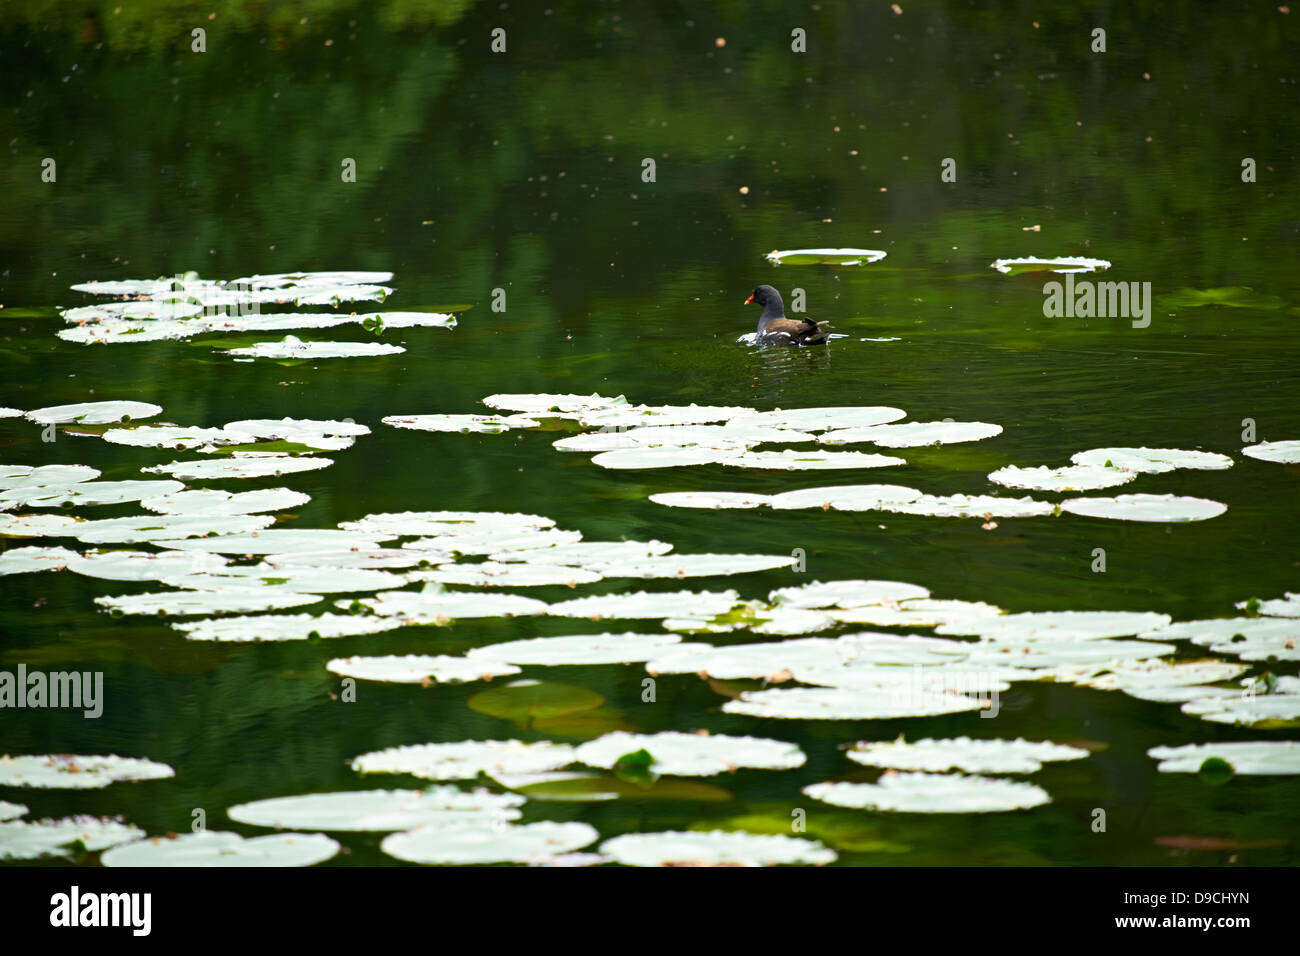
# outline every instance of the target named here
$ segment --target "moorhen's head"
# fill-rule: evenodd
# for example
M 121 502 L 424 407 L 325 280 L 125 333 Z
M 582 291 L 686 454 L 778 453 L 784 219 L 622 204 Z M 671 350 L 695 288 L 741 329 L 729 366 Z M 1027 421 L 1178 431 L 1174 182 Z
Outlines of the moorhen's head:
M 769 285 L 758 285 L 744 304 L 758 304 L 762 306 L 764 315 L 774 317 L 784 316 L 784 311 L 782 298 L 776 289 Z

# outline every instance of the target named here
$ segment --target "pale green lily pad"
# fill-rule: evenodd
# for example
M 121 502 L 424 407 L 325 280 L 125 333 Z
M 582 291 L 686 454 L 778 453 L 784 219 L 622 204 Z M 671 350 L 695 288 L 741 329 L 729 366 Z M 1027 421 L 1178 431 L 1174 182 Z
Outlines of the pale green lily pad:
M 896 688 L 877 691 L 845 690 L 838 688 L 793 688 L 743 692 L 739 698 L 727 702 L 721 709 L 726 713 L 785 719 L 860 720 L 932 716 L 982 709 L 982 702 L 970 697 L 945 693 L 898 693 Z
M 333 659 L 327 662 L 326 669 L 341 676 L 377 682 L 427 684 L 432 682 L 443 683 L 460 683 L 520 673 L 519 668 L 499 661 L 481 658 L 472 659 L 452 656 L 390 655 L 386 656 L 357 656 Z
M 876 468 L 908 464 L 905 459 L 884 455 L 854 452 L 829 452 L 785 450 L 766 452 L 751 452 L 722 461 L 724 465 L 743 468 L 794 471 L 799 470 L 818 470 Z
M 29 860 L 68 856 L 79 846 L 90 852 L 97 852 L 116 845 L 140 839 L 146 832 L 136 827 L 113 819 L 78 816 L 56 820 L 0 822 L 0 860 Z
M 768 594 L 771 602 L 797 608 L 848 608 L 891 603 L 930 597 L 930 591 L 918 585 L 897 581 L 856 579 L 825 582 L 813 582 L 800 586 L 777 589 Z
M 451 553 L 423 552 L 392 548 L 376 548 L 357 550 L 331 550 L 268 554 L 263 557 L 264 563 L 279 567 L 296 567 L 365 568 L 382 569 L 409 568 L 424 564 L 429 565 L 451 560 Z
M 391 619 L 360 615 L 338 615 L 327 613 L 322 615 L 298 614 L 291 615 L 269 614 L 208 619 L 173 623 L 171 627 L 184 633 L 188 640 L 240 643 L 247 642 L 302 640 L 316 638 L 333 638 L 378 633 L 403 626 L 402 622 Z
M 838 855 L 820 842 L 790 836 L 716 830 L 711 832 L 677 831 L 626 834 L 604 841 L 599 850 L 615 861 L 627 866 L 733 866 L 822 865 L 833 862 Z
M 837 667 L 856 662 L 860 664 L 940 664 L 965 657 L 972 646 L 961 642 L 916 636 L 862 633 L 833 638 L 803 638 L 786 641 L 728 645 L 724 647 L 685 644 L 647 662 L 647 671 L 653 674 L 696 673 L 723 680 L 762 679 L 803 668 Z
M 169 542 L 170 547 L 208 551 L 229 554 L 280 554 L 297 551 L 310 552 L 325 550 L 352 550 L 365 551 L 379 548 L 378 542 L 364 534 L 332 529 L 271 529 L 241 533 L 232 528 L 236 533 L 224 533 L 210 537 Z M 194 518 L 196 522 L 222 520 L 215 516 L 211 518 Z M 244 520 L 262 521 L 261 516 L 248 516 Z M 268 518 L 259 528 L 273 522 L 274 518 Z M 223 520 L 235 521 L 238 517 L 232 516 Z
M 1014 740 L 959 738 L 942 740 L 926 739 L 909 742 L 904 741 L 860 742 L 846 752 L 848 759 L 863 765 L 903 771 L 941 772 L 955 770 L 979 774 L 1029 774 L 1040 770 L 1043 762 L 1084 759 L 1090 754 L 1087 750 L 1045 741 L 1033 742 L 1019 738 Z
M 1033 808 L 1051 802 L 1048 793 L 1037 785 L 994 778 L 954 774 L 908 773 L 887 773 L 876 783 L 820 783 L 803 787 L 802 792 L 815 799 L 837 806 L 893 812 L 924 813 L 975 813 L 1002 812 Z
M 715 734 L 704 735 L 671 731 L 653 734 L 612 733 L 581 745 L 576 750 L 576 762 L 598 768 L 613 769 L 625 755 L 644 750 L 653 758 L 650 768 L 654 773 L 673 776 L 710 776 L 743 768 L 782 770 L 803 766 L 807 757 L 797 745 L 773 739 Z
M 304 445 L 319 450 L 341 450 L 351 446 L 354 438 L 370 434 L 371 430 L 367 426 L 345 421 L 300 419 L 287 418 L 279 419 L 249 419 L 230 422 L 223 426 L 224 430 L 243 436 L 251 436 L 258 441 L 281 441 Z
M 980 422 L 933 421 L 885 424 L 862 428 L 851 428 L 826 432 L 819 438 L 823 444 L 836 445 L 869 442 L 883 447 L 902 448 L 949 444 L 978 441 L 1001 434 L 1002 427 L 996 424 Z
M 183 591 L 104 596 L 95 598 L 95 603 L 111 611 L 124 614 L 191 616 L 218 613 L 247 613 L 314 604 L 322 600 L 322 595 L 295 592 L 273 587 L 241 587 L 232 586 L 199 591 Z
M 846 623 L 867 624 L 875 626 L 908 627 L 933 627 L 944 624 L 960 623 L 974 624 L 984 619 L 1005 613 L 1001 608 L 982 602 L 972 602 L 947 599 L 917 598 L 902 601 L 895 605 L 865 605 L 848 608 L 831 609 L 827 613 L 834 619 Z
M 334 463 L 332 459 L 315 457 L 290 457 L 286 455 L 251 454 L 213 460 L 174 461 L 166 465 L 142 468 L 147 473 L 169 474 L 178 479 L 191 480 L 274 477 L 329 467 Z
M 150 516 L 104 519 L 81 522 L 67 532 L 87 543 L 130 543 L 167 541 L 167 547 L 219 552 L 219 547 L 207 547 L 208 541 L 213 543 L 250 536 L 246 533 L 266 528 L 276 520 L 273 516 L 249 515 L 221 515 L 199 516 L 175 515 Z
M 200 573 L 219 569 L 229 562 L 224 556 L 198 551 L 175 551 L 149 552 L 129 550 L 90 550 L 69 559 L 68 568 L 76 573 L 101 579 L 131 581 L 159 580 L 178 574 Z
M 483 658 L 518 665 L 591 665 L 645 662 L 680 643 L 681 637 L 675 634 L 602 633 L 554 637 L 542 637 L 499 643 L 471 649 L 466 656 L 471 660 Z
M 0 406 L 0 418 L 10 418 L 21 417 L 25 414 L 24 410 L 10 407 Z
M 253 565 L 231 565 L 209 571 L 176 575 L 163 578 L 161 582 L 170 587 L 198 590 L 208 590 L 237 587 L 266 585 L 302 593 L 340 593 L 369 592 L 406 586 L 408 582 L 405 576 L 379 570 L 314 567 L 278 568 L 263 564 Z
M 204 320 L 193 319 L 178 321 L 173 320 L 127 319 L 106 317 L 87 324 L 60 330 L 55 333 L 58 338 L 81 344 L 137 343 L 181 339 L 203 332 L 208 328 Z
M 829 614 L 816 610 L 787 607 L 757 608 L 754 615 L 761 620 L 751 627 L 752 633 L 781 636 L 814 633 L 835 627 L 838 623 Z
M 655 503 L 671 507 L 680 507 L 710 509 L 748 509 L 771 505 L 772 497 L 767 495 L 738 492 L 674 492 L 672 493 L 657 493 L 649 496 L 649 500 Z
M 920 498 L 923 494 L 916 489 L 898 485 L 878 484 L 848 485 L 804 489 L 771 496 L 770 507 L 779 510 L 788 510 L 818 508 L 825 510 L 858 511 L 878 510 L 888 505 L 892 506 Z
M 540 422 L 522 415 L 511 416 L 456 414 L 431 414 L 427 415 L 387 416 L 381 420 L 383 424 L 405 429 L 434 432 L 479 433 L 493 434 L 505 432 L 515 428 L 534 428 L 540 426 Z
M 946 693 L 984 697 L 1009 689 L 1011 681 L 1025 679 L 1028 675 L 1013 668 L 973 667 L 957 661 L 905 667 L 894 664 L 865 663 L 851 660 L 833 666 L 825 663 L 795 665 L 790 670 L 792 678 L 800 683 L 849 691 L 861 691 L 872 693 L 887 691 L 896 695 Z
M 167 765 L 145 759 L 103 755 L 85 755 L 53 754 L 45 755 L 0 756 L 0 786 L 48 789 L 100 789 L 118 781 L 140 781 L 174 777 L 174 770 Z
M 1045 467 L 1024 468 L 1013 466 L 1006 466 L 990 473 L 988 477 L 990 481 L 1009 488 L 1046 491 L 1088 491 L 1120 485 L 1136 479 L 1138 472 L 1091 465 L 1071 465 L 1057 468 Z
M 154 279 L 132 280 L 94 280 L 70 286 L 71 290 L 106 296 L 149 296 L 168 293 L 174 286 L 174 278 L 168 277 Z M 206 283 L 212 280 L 197 280 L 199 282 Z M 190 283 L 181 283 L 183 287 Z
M 556 770 L 573 762 L 575 750 L 571 745 L 546 741 L 526 743 L 515 740 L 490 740 L 424 744 L 390 748 L 361 755 L 351 761 L 351 768 L 360 773 L 402 773 L 429 780 L 475 779 L 481 772 L 489 775 L 535 773 Z
M 180 491 L 184 486 L 181 482 L 170 480 L 132 480 L 102 481 L 96 480 L 61 486 L 27 486 L 0 492 L 0 508 L 18 507 L 51 508 L 116 504 L 138 501 L 144 498 L 170 494 Z
M 1286 592 L 1283 598 L 1265 600 L 1258 603 L 1257 613 L 1264 616 L 1275 617 L 1300 618 L 1300 593 Z M 1250 602 L 1245 601 L 1234 604 L 1239 609 L 1246 609 Z
M 1029 497 L 1015 498 L 992 496 L 955 494 L 946 496 L 934 496 L 926 494 L 904 502 L 886 502 L 881 505 L 882 510 L 896 513 L 935 517 L 978 518 L 1006 518 L 1043 516 L 1053 514 L 1056 508 L 1052 503 L 1035 500 Z
M 342 285 L 369 285 L 380 284 L 390 281 L 394 273 L 383 271 L 325 270 L 326 271 L 294 272 L 274 274 L 257 274 L 227 281 L 226 286 L 245 287 L 253 289 L 278 289 L 298 287 L 305 288 Z
M 451 865 L 548 862 L 556 856 L 588 845 L 598 839 L 599 833 L 588 824 L 579 822 L 562 823 L 544 821 L 523 825 L 504 824 L 496 826 L 484 825 L 453 828 L 439 827 L 420 827 L 406 832 L 393 834 L 381 841 L 381 849 L 389 855 L 406 862 Z
M 824 432 L 835 429 L 865 428 L 895 421 L 907 414 L 904 410 L 886 406 L 826 406 L 805 408 L 779 409 L 739 416 L 729 423 L 734 426 L 757 426 L 769 428 L 784 428 L 804 432 Z
M 483 790 L 465 792 L 453 786 L 438 786 L 425 790 L 383 790 L 319 793 L 268 799 L 232 806 L 226 811 L 231 820 L 253 826 L 311 831 L 392 832 L 421 826 L 446 827 L 486 825 L 517 819 L 522 813 L 517 809 L 525 798 L 511 794 L 493 794 Z
M 693 403 L 685 406 L 675 405 L 660 406 L 630 405 L 620 405 L 580 410 L 576 414 L 580 423 L 589 428 L 612 428 L 616 429 L 667 426 L 689 426 L 725 422 L 753 413 L 754 408 L 738 406 L 700 406 Z
M 574 586 L 601 580 L 602 574 L 588 569 L 559 565 L 545 565 L 519 562 L 503 563 L 490 561 L 473 564 L 444 564 L 431 571 L 418 571 L 408 574 L 409 579 L 473 587 Z
M 1057 273 L 1083 273 L 1109 269 L 1112 265 L 1109 261 L 1093 258 L 1074 256 L 1065 256 L 1052 258 L 1042 258 L 1034 257 L 999 259 L 991 263 L 991 268 L 1005 274 L 1015 274 L 1050 271 Z
M 540 529 L 522 529 L 498 528 L 453 533 L 421 538 L 402 544 L 403 548 L 420 551 L 444 551 L 464 555 L 478 555 L 491 554 L 500 551 L 529 550 L 537 552 L 547 548 L 580 542 L 582 536 L 580 532 L 552 528 Z
M 716 449 L 697 446 L 665 446 L 628 449 L 604 452 L 593 457 L 592 462 L 600 467 L 619 470 L 630 469 L 648 469 L 690 466 L 717 463 L 741 453 L 741 447 Z
M 1157 658 L 1150 660 L 1111 662 L 1103 668 L 1084 666 L 1073 668 L 1059 668 L 1055 675 L 1055 680 L 1067 680 L 1082 686 L 1103 690 L 1119 690 L 1129 693 L 1156 689 L 1179 688 L 1204 692 L 1211 689 L 1192 686 L 1228 680 L 1244 672 L 1246 666 L 1213 659 L 1171 662 Z
M 607 578 L 625 577 L 640 578 L 676 578 L 722 576 L 791 567 L 794 559 L 789 555 L 723 554 L 673 554 L 626 561 L 601 562 L 593 566 Z
M 19 537 L 58 537 L 75 536 L 77 528 L 86 523 L 83 519 L 51 514 L 34 514 L 12 515 L 0 513 L 0 535 Z
M 485 397 L 481 403 L 490 407 L 532 414 L 551 413 L 574 413 L 615 406 L 624 406 L 628 404 L 626 399 L 621 396 L 612 398 L 593 394 L 587 396 L 572 394 L 527 393 L 517 394 L 498 393 Z
M 29 812 L 29 808 L 24 805 L 12 803 L 6 801 L 0 800 L 0 821 L 6 821 L 24 816 Z
M 480 535 L 490 533 L 514 534 L 531 530 L 552 528 L 556 522 L 547 517 L 529 514 L 492 512 L 426 511 L 421 512 L 386 513 L 371 514 L 357 520 L 340 522 L 339 527 L 345 530 L 382 536 L 383 538 L 452 535 Z
M 205 830 L 172 837 L 155 837 L 116 847 L 104 853 L 100 862 L 106 867 L 202 867 L 309 866 L 328 860 L 338 853 L 341 845 L 323 834 L 283 833 L 247 839 L 235 833 Z
M 1247 695 L 1237 691 L 1232 695 L 1214 695 L 1192 699 L 1181 705 L 1182 712 L 1210 722 L 1241 726 L 1254 726 L 1273 721 L 1292 723 L 1300 719 L 1300 694 L 1261 694 Z
M 1071 455 L 1071 461 L 1076 465 L 1103 468 L 1108 467 L 1140 473 L 1154 474 L 1165 473 L 1181 468 L 1208 470 L 1220 470 L 1230 468 L 1234 462 L 1230 457 L 1216 453 L 1175 449 L 1161 449 L 1126 447 L 1112 447 L 1088 450 Z
M 765 254 L 764 258 L 775 264 L 807 264 L 858 265 L 880 261 L 888 255 L 886 251 L 854 248 L 810 248 L 791 250 L 775 250 Z
M 1118 496 L 1111 498 L 1096 497 L 1067 499 L 1060 504 L 1061 510 L 1082 516 L 1144 522 L 1184 522 L 1206 520 L 1222 514 L 1227 510 L 1227 505 L 1216 501 L 1193 497 L 1169 495 L 1136 494 Z
M 1264 442 L 1243 448 L 1242 453 L 1247 456 L 1259 460 L 1287 464 L 1300 464 L 1300 440 L 1288 440 Z
M 286 510 L 308 503 L 311 499 L 309 495 L 286 488 L 274 488 L 234 493 L 219 490 L 183 490 L 140 499 L 141 507 L 152 512 L 166 514 L 207 515 L 233 515 Z
M 409 623 L 441 623 L 452 619 L 508 616 L 524 616 L 548 613 L 548 605 L 544 602 L 519 595 L 477 591 L 445 592 L 436 585 L 427 585 L 422 592 L 390 592 L 361 600 L 360 604 L 377 615 L 401 617 Z M 344 599 L 336 604 L 346 609 L 353 603 Z
M 0 467 L 0 491 L 37 486 L 55 486 L 60 487 L 92 480 L 99 477 L 101 473 L 98 469 L 83 465 L 51 465 L 39 466 L 5 465 Z
M 935 633 L 953 635 L 979 635 L 988 640 L 1006 640 L 1017 642 L 1065 640 L 1074 641 L 1122 637 L 1157 630 L 1168 625 L 1171 620 L 1168 615 L 1151 612 L 1090 611 L 1063 611 L 1059 612 L 1030 612 L 1003 615 L 993 618 L 962 619 L 941 625 Z
M 1103 639 L 1097 640 L 1067 641 L 990 642 L 971 645 L 967 663 L 973 666 L 1012 667 L 1023 669 L 1055 668 L 1091 664 L 1103 665 L 1113 661 L 1143 660 L 1172 654 L 1176 650 L 1175 645 L 1142 641 Z
M 528 774 L 495 774 L 492 778 L 502 786 L 525 795 L 530 801 L 549 802 L 600 802 L 621 799 L 631 801 L 685 800 L 695 802 L 728 802 L 734 796 L 725 789 L 695 780 L 661 777 L 652 781 L 642 779 L 626 780 L 609 773 L 554 771 Z
M 674 548 L 671 544 L 656 540 L 651 541 L 575 542 L 550 546 L 540 549 L 518 549 L 495 552 L 489 556 L 491 560 L 501 562 L 535 562 L 539 564 L 597 568 L 603 565 L 619 562 L 633 562 L 650 557 L 668 554 Z
M 661 619 L 672 616 L 711 617 L 727 612 L 738 600 L 737 592 L 728 590 L 723 592 L 640 592 L 605 595 L 575 599 L 550 605 L 546 612 L 553 616 L 590 618 L 596 620 L 607 618 L 638 619 Z
M 814 441 L 814 436 L 800 432 L 766 427 L 738 427 L 727 425 L 666 426 L 634 427 L 585 433 L 566 437 L 552 443 L 558 451 L 594 453 L 651 448 L 695 448 L 731 454 L 738 454 L 755 445 L 769 443 L 797 443 Z
M 101 437 L 107 442 L 138 447 L 148 447 L 164 449 L 191 450 L 226 445 L 254 443 L 256 436 L 221 427 L 176 426 L 168 425 L 142 425 L 134 428 L 115 428 L 106 430 Z
M 1198 645 L 1206 646 L 1218 643 L 1231 643 L 1239 636 L 1247 640 L 1284 640 L 1290 638 L 1300 638 L 1300 621 L 1265 617 L 1239 617 L 1186 621 L 1173 623 L 1166 627 L 1139 633 L 1138 637 L 1144 639 L 1162 640 L 1187 639 Z
M 1300 742 L 1288 741 L 1257 741 L 1190 744 L 1176 747 L 1158 746 L 1147 750 L 1147 755 L 1159 761 L 1157 771 L 1167 773 L 1199 773 L 1202 765 L 1208 758 L 1218 758 L 1229 763 L 1236 775 L 1285 775 L 1300 774 Z
M 94 321 L 104 318 L 113 318 L 147 320 L 180 320 L 200 315 L 204 309 L 200 303 L 169 301 L 130 300 L 126 301 L 106 302 L 64 310 L 60 314 L 67 322 Z
M 144 419 L 156 416 L 163 411 L 162 407 L 150 403 L 131 401 L 98 401 L 46 407 L 29 411 L 24 414 L 29 420 L 42 424 L 102 424 Z
M 76 552 L 58 547 L 19 547 L 0 552 L 0 576 L 48 570 L 61 570 L 68 566 L 68 562 L 80 556 Z

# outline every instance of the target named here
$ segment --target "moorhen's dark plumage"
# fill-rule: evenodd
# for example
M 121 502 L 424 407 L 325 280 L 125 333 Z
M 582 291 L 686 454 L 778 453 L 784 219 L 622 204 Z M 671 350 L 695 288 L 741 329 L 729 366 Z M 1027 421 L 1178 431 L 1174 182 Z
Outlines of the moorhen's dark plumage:
M 827 341 L 828 333 L 822 329 L 828 321 L 815 322 L 810 319 L 790 319 L 785 316 L 782 298 L 775 288 L 769 285 L 759 285 L 744 303 L 746 304 L 759 303 L 763 308 L 757 327 L 757 340 L 760 344 L 781 345 L 808 345 L 823 344 Z

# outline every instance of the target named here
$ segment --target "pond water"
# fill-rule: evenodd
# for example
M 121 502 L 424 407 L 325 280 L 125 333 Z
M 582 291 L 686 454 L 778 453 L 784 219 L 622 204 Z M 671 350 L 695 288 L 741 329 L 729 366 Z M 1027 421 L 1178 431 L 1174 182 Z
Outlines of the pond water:
M 500 589 L 548 602 L 629 591 L 736 590 L 745 601 L 815 581 L 885 579 L 1009 611 L 1149 611 L 1183 621 L 1236 616 L 1235 603 L 1300 591 L 1300 467 L 1241 455 L 1248 444 L 1300 439 L 1300 214 L 1295 203 L 1297 17 L 1266 4 L 1169 23 L 1158 4 L 1128 4 L 1095 25 L 1082 10 L 987 14 L 957 3 L 852 8 L 773 3 L 708 10 L 607 3 L 582 12 L 511 4 L 313 4 L 311 14 L 255 8 L 195 19 L 185 4 L 91 5 L 75 17 L 40 2 L 0 8 L 5 202 L 0 210 L 0 405 L 21 409 L 121 399 L 162 406 L 156 421 L 209 428 L 244 419 L 350 420 L 370 428 L 326 468 L 270 478 L 184 482 L 232 492 L 286 486 L 311 500 L 275 511 L 276 528 L 330 528 L 377 513 L 439 510 L 540 514 L 589 541 L 663 540 L 677 553 L 802 555 L 798 567 L 676 580 L 611 577 L 589 584 Z M 1209 722 L 1170 704 L 1060 681 L 1015 681 L 990 720 L 971 710 L 928 717 L 798 720 L 723 711 L 729 700 L 764 683 L 661 673 L 647 702 L 644 665 L 526 666 L 486 683 L 357 683 L 353 702 L 327 661 L 357 655 L 447 655 L 534 636 L 662 631 L 659 621 L 498 615 L 333 639 L 242 644 L 189 641 L 162 616 L 111 616 L 94 599 L 166 588 L 45 570 L 0 578 L 0 669 L 102 671 L 106 698 L 98 720 L 64 708 L 5 712 L 0 754 L 119 754 L 167 763 L 175 777 L 82 790 L 0 788 L 0 799 L 30 806 L 30 819 L 115 814 L 151 835 L 189 831 L 199 809 L 209 828 L 257 836 L 271 831 L 227 818 L 231 805 L 296 794 L 428 785 L 411 775 L 358 775 L 353 757 L 405 744 L 512 739 L 579 744 L 612 730 L 749 735 L 796 743 L 805 764 L 627 785 L 601 802 L 527 800 L 520 821 L 586 822 L 600 835 L 722 828 L 819 839 L 845 864 L 1296 864 L 1296 775 L 1158 773 L 1153 746 L 1300 739 L 1294 720 L 1247 726 Z M 573 423 L 487 434 L 426 432 L 382 425 L 385 416 L 493 413 L 480 400 L 495 393 L 595 393 L 639 404 L 800 408 L 890 405 L 914 421 L 993 422 L 1002 433 L 979 441 L 923 447 L 826 446 L 903 457 L 905 465 L 781 472 L 715 464 L 613 470 L 551 443 L 583 430 Z M 59 338 L 62 310 L 104 301 L 70 285 L 186 273 L 219 280 L 297 270 L 391 271 L 387 299 L 340 304 L 338 312 L 454 312 L 456 327 L 302 329 L 86 346 Z M 1081 495 L 1174 494 L 1225 503 L 1227 512 L 1205 520 L 1136 522 L 1075 515 L 955 518 L 882 511 L 677 508 L 650 501 L 663 492 L 728 491 L 759 495 L 853 483 L 1061 502 L 1072 493 L 1004 489 L 987 478 L 1002 466 L 1063 466 L 1087 448 L 1198 449 L 1231 457 L 1227 470 L 1175 469 Z M 822 781 L 874 782 L 882 771 L 846 759 L 846 744 L 899 738 L 1039 739 L 1085 747 L 1090 756 L 1008 778 L 1041 786 L 1051 802 L 1011 812 L 918 814 L 835 807 L 801 792 Z M 159 478 L 140 469 L 204 455 L 106 442 L 91 429 L 0 419 L 0 465 L 87 464 L 108 480 Z M 1069 278 L 1149 288 L 1147 317 L 1047 316 L 1045 283 L 1066 275 L 994 270 L 997 258 L 1099 257 L 1110 268 Z M 745 345 L 759 312 L 741 303 L 764 282 L 844 336 L 809 350 Z M 474 697 L 521 679 L 574 685 L 604 703 L 548 721 L 513 720 Z M 285 337 L 398 345 L 402 353 L 324 359 L 239 361 L 226 350 Z M 884 250 L 886 258 L 857 265 L 766 261 L 767 252 L 802 248 Z M 346 850 L 323 865 L 392 864 L 378 833 L 331 833 Z M 133 501 L 58 510 L 93 519 L 147 514 Z M 821 633 L 933 634 L 932 628 L 837 624 Z M 1237 659 L 1177 638 L 1172 660 Z M 1296 675 L 1292 660 L 1251 662 L 1242 677 Z M 0 546 L 95 547 L 72 538 L 4 538 Z M 683 639 L 718 644 L 782 639 L 743 631 Z M 288 614 L 332 611 L 336 593 Z M 1106 28 L 1108 52 L 1091 52 L 1093 27 Z M 807 54 L 790 52 L 792 29 L 806 30 Z M 206 53 L 191 52 L 193 28 L 206 29 Z M 505 53 L 490 50 L 496 27 L 508 31 Z

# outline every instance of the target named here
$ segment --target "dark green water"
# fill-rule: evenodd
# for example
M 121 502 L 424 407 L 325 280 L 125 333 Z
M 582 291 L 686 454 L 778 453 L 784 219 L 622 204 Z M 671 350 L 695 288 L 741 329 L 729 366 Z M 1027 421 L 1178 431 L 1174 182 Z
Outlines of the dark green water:
M 183 4 L 87 5 L 17 2 L 0 6 L 0 369 L 0 404 L 24 408 L 98 399 L 152 400 L 177 424 L 215 425 L 245 417 L 352 418 L 375 429 L 327 469 L 276 480 L 206 484 L 231 490 L 286 484 L 313 496 L 284 526 L 326 527 L 373 512 L 442 509 L 539 512 L 593 540 L 662 538 L 682 552 L 808 552 L 806 575 L 783 571 L 688 582 L 753 597 L 805 580 L 868 577 L 915 581 L 942 597 L 989 601 L 1011 610 L 1154 609 L 1181 619 L 1232 615 L 1232 602 L 1300 589 L 1298 469 L 1241 457 L 1243 419 L 1254 419 L 1260 440 L 1300 439 L 1297 19 L 1272 5 L 1122 4 L 1098 20 L 1080 10 L 909 3 L 900 17 L 881 4 L 560 5 L 370 4 L 255 5 L 217 14 Z M 1002 696 L 1002 716 L 837 723 L 761 720 L 721 714 L 722 698 L 696 677 L 660 678 L 657 703 L 640 703 L 641 668 L 532 668 L 525 674 L 594 688 L 638 730 L 702 729 L 796 740 L 809 755 L 804 769 L 711 778 L 732 800 L 528 804 L 525 819 L 586 819 L 603 834 L 728 823 L 788 833 L 792 807 L 850 864 L 1289 864 L 1297 862 L 1296 778 L 1247 777 L 1213 788 L 1188 775 L 1157 775 L 1147 747 L 1198 741 L 1296 738 L 1296 731 L 1223 727 L 1121 695 L 1061 685 L 1019 684 Z M 0 578 L 0 664 L 104 670 L 108 702 L 99 721 L 53 710 L 0 715 L 0 753 L 121 753 L 171 763 L 176 779 L 84 792 L 6 791 L 39 816 L 118 813 L 152 833 L 189 830 L 192 809 L 205 808 L 211 828 L 259 833 L 226 821 L 223 808 L 246 799 L 411 782 L 356 776 L 344 762 L 364 751 L 423 741 L 546 736 L 467 709 L 481 686 L 362 686 L 357 704 L 340 704 L 325 659 L 353 654 L 452 653 L 496 641 L 606 627 L 562 620 L 494 620 L 287 646 L 212 646 L 187 642 L 162 622 L 97 614 L 92 597 L 136 589 L 64 573 Z M 617 473 L 551 449 L 551 434 L 434 435 L 380 426 L 383 415 L 479 411 L 479 398 L 497 391 L 599 392 L 649 404 L 894 405 L 921 421 L 948 417 L 1001 423 L 1003 435 L 977 444 L 903 452 L 910 465 L 882 472 L 785 474 L 712 467 Z M 456 330 L 390 330 L 405 355 L 289 366 L 236 362 L 207 345 L 165 342 L 83 347 L 59 340 L 56 309 L 90 302 L 71 283 L 196 271 L 213 279 L 297 269 L 393 270 L 391 309 L 473 303 Z M 1228 503 L 1224 517 L 1180 526 L 1073 518 L 972 522 L 868 513 L 670 510 L 645 500 L 652 492 L 700 489 L 769 491 L 883 480 L 937 493 L 993 493 L 985 473 L 1004 464 L 1064 464 L 1076 450 L 1107 445 L 1201 448 L 1235 456 L 1232 470 L 1144 476 L 1120 491 L 1191 494 Z M 1102 741 L 1103 752 L 1034 775 L 1054 803 L 1024 813 L 928 817 L 836 811 L 799 794 L 814 780 L 872 778 L 845 760 L 836 745 L 903 734 Z M 1042 276 L 1001 276 L 988 267 L 995 257 L 1085 255 L 1111 260 L 1107 279 L 1152 283 L 1152 322 L 1043 317 Z M 809 313 L 849 336 L 820 351 L 760 350 L 736 343 L 757 316 L 741 302 L 758 281 L 806 289 Z M 178 456 L 63 434 L 46 444 L 33 424 L 0 420 L 0 460 L 7 464 L 85 463 L 116 480 Z M 808 245 L 887 249 L 889 258 L 864 268 L 767 265 L 763 252 Z M 1168 835 L 1278 842 L 1263 849 L 1187 853 L 1155 843 Z M 341 835 L 350 852 L 329 865 L 388 862 L 372 835 Z M 1189 305 L 1188 291 L 1232 287 L 1236 304 Z M 374 338 L 351 326 L 302 338 Z M 790 53 L 791 28 L 807 29 L 808 54 Z M 489 53 L 489 31 L 508 30 L 508 52 Z M 1107 29 L 1108 53 L 1089 52 L 1093 27 Z M 193 27 L 207 29 L 207 53 L 189 52 Z M 339 181 L 342 158 L 357 160 L 357 183 Z M 42 158 L 57 159 L 58 182 L 41 182 Z M 957 159 L 957 182 L 939 181 L 943 158 Z M 1091 573 L 1092 549 L 1107 550 L 1108 572 Z M 1091 832 L 1093 808 L 1107 810 L 1108 833 Z M 1242 183 L 1242 158 L 1256 159 L 1258 182 Z M 507 290 L 507 312 L 490 311 L 492 289 Z M 641 181 L 643 158 L 656 159 L 656 182 Z M 137 512 L 125 506 L 92 509 L 96 518 Z

